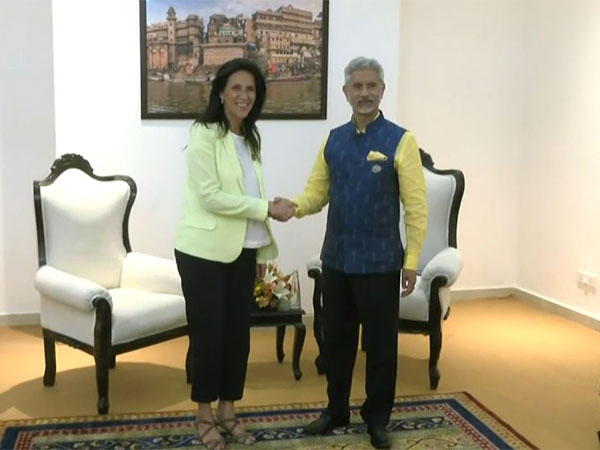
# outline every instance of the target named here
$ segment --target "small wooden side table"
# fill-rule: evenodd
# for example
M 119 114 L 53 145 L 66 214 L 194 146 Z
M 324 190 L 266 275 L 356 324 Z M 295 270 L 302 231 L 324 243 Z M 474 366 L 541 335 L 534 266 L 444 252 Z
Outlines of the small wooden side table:
M 295 379 L 298 380 L 303 376 L 299 366 L 300 356 L 302 351 L 306 333 L 306 328 L 302 321 L 302 316 L 306 313 L 302 308 L 281 311 L 268 309 L 254 309 L 251 314 L 251 327 L 269 327 L 273 326 L 277 327 L 276 336 L 276 353 L 278 362 L 282 362 L 285 355 L 283 351 L 283 344 L 286 326 L 290 325 L 294 325 L 294 339 L 292 361 L 292 368 Z

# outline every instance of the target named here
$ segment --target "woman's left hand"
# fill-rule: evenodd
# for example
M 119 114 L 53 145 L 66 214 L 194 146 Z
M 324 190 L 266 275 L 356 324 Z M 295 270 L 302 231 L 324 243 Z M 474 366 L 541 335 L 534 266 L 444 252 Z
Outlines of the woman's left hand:
M 266 264 L 258 263 L 257 262 L 256 269 L 256 279 L 259 280 L 263 279 L 266 273 Z

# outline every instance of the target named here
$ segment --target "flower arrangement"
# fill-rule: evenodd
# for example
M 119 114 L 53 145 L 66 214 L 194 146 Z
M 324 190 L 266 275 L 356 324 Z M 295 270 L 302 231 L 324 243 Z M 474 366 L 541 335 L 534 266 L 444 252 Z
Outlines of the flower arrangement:
M 298 287 L 297 272 L 285 275 L 278 268 L 274 262 L 268 261 L 264 278 L 256 281 L 254 291 L 255 305 L 259 308 L 283 309 L 285 303 L 288 310 L 290 305 L 296 297 L 298 293 Z

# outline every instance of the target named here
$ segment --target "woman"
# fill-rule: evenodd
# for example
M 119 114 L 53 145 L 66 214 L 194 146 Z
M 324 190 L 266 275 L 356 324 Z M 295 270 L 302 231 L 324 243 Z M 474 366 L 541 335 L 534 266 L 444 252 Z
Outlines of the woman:
M 176 235 L 175 255 L 185 297 L 192 361 L 192 382 L 191 399 L 198 403 L 197 427 L 201 442 L 209 449 L 221 450 L 225 448 L 225 441 L 217 426 L 239 443 L 252 444 L 256 439 L 235 419 L 234 402 L 242 398 L 249 352 L 249 328 L 255 278 L 264 275 L 264 260 L 277 257 L 277 248 L 267 217 L 286 220 L 293 214 L 282 202 L 270 202 L 265 199 L 260 154 L 261 139 L 255 124 L 261 112 L 266 92 L 265 79 L 256 65 L 247 59 L 234 59 L 221 66 L 213 80 L 207 108 L 192 127 L 187 152 L 187 167 L 183 211 Z M 211 408 L 212 401 L 218 401 L 214 417 Z

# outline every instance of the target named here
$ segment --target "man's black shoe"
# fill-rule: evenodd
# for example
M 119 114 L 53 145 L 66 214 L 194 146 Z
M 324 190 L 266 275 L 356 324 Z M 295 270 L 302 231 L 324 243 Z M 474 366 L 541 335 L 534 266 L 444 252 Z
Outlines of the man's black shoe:
M 310 423 L 304 427 L 304 432 L 311 435 L 324 434 L 332 430 L 337 427 L 347 426 L 349 423 L 349 417 L 333 417 L 326 413 L 322 413 L 318 418 Z
M 368 426 L 368 432 L 370 436 L 370 441 L 374 448 L 379 449 L 391 449 L 391 443 L 384 426 Z

